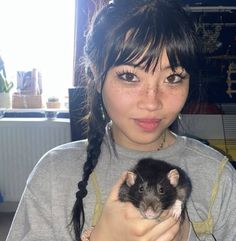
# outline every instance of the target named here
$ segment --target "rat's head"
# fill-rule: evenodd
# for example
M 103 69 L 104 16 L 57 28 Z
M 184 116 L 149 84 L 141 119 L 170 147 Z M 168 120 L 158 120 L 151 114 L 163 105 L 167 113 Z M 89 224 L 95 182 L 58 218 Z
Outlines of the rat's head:
M 139 173 L 135 172 L 128 172 L 126 182 L 126 184 L 129 188 L 129 194 L 130 200 L 133 204 L 133 205 L 139 209 L 143 217 L 149 219 L 156 219 L 161 215 L 164 210 L 170 209 L 173 204 L 175 203 L 177 194 L 176 187 L 178 185 L 179 175 L 178 171 L 176 169 L 172 169 L 166 174 L 157 174 L 154 180 L 153 177 L 149 179 L 140 175 Z

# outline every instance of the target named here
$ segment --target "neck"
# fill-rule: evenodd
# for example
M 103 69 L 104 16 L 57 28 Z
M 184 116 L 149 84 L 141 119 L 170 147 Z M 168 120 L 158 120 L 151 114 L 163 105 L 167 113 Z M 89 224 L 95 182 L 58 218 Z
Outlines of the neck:
M 133 140 L 126 137 L 122 136 L 117 135 L 116 130 L 115 132 L 115 128 L 111 123 L 109 127 L 108 125 L 108 130 L 111 140 L 115 143 L 128 149 L 133 150 L 141 151 L 145 152 L 156 151 L 163 149 L 174 143 L 175 139 L 174 133 L 173 135 L 172 132 L 167 129 L 164 131 L 162 133 L 159 137 L 159 138 L 154 140 L 150 142 L 148 142 L 143 139 L 139 141 L 133 141 Z M 117 133 L 120 134 L 120 132 Z
M 158 151 L 164 148 L 164 147 L 166 143 L 166 134 L 167 130 L 164 130 L 164 131 L 161 137 L 162 140 L 157 149 Z

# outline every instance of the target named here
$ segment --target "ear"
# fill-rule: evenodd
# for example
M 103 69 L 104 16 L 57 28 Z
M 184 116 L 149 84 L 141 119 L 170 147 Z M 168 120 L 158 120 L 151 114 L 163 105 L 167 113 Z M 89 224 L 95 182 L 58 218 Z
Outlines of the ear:
M 172 169 L 168 174 L 167 176 L 172 186 L 173 185 L 175 188 L 178 184 L 179 180 L 179 173 L 176 169 Z
M 130 187 L 135 184 L 135 182 L 137 175 L 134 173 L 129 171 L 127 174 L 126 180 L 126 184 Z

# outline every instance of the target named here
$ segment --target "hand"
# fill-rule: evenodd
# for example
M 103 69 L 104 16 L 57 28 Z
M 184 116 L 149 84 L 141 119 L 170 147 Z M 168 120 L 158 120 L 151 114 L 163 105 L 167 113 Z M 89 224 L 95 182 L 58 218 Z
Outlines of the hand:
M 118 199 L 118 195 L 121 184 L 123 183 L 126 177 L 127 173 L 124 173 L 112 189 L 112 190 L 104 206 L 102 214 L 99 221 L 95 227 L 91 235 L 90 240 L 93 241 L 137 241 L 141 240 L 150 241 L 180 241 L 187 240 L 187 238 L 183 240 L 186 229 L 182 229 L 179 221 L 170 216 L 168 212 L 164 213 L 162 218 L 165 219 L 159 223 L 156 220 L 144 219 L 138 210 L 129 202 L 120 202 Z M 184 227 L 189 227 L 187 217 L 184 223 Z
M 168 230 L 156 239 L 154 240 L 157 241 L 187 241 L 189 236 L 190 226 L 190 222 L 187 216 L 187 212 L 186 215 L 185 220 L 181 223 L 180 224 L 180 220 L 173 226 Z M 157 225 L 156 229 L 160 228 L 160 225 Z M 173 218 L 174 217 L 169 217 L 167 220 L 171 218 Z

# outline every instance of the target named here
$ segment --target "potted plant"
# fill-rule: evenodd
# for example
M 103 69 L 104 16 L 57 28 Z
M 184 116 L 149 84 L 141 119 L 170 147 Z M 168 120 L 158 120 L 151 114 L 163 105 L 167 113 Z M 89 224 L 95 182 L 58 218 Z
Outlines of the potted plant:
M 59 112 L 58 113 L 58 108 L 59 110 L 61 105 L 59 99 L 59 98 L 55 96 L 50 96 L 52 97 L 48 97 L 46 104 L 47 108 L 45 111 L 45 117 L 48 119 L 52 120 L 56 118 Z
M 9 93 L 13 86 L 13 82 L 8 82 L 6 77 L 6 73 L 4 65 L 4 63 L 1 57 L 0 58 L 0 108 L 10 108 L 10 95 Z
M 60 103 L 59 98 L 55 96 L 52 96 L 48 98 L 47 101 L 46 106 L 47 104 L 47 108 L 55 108 L 59 109 L 60 107 Z

